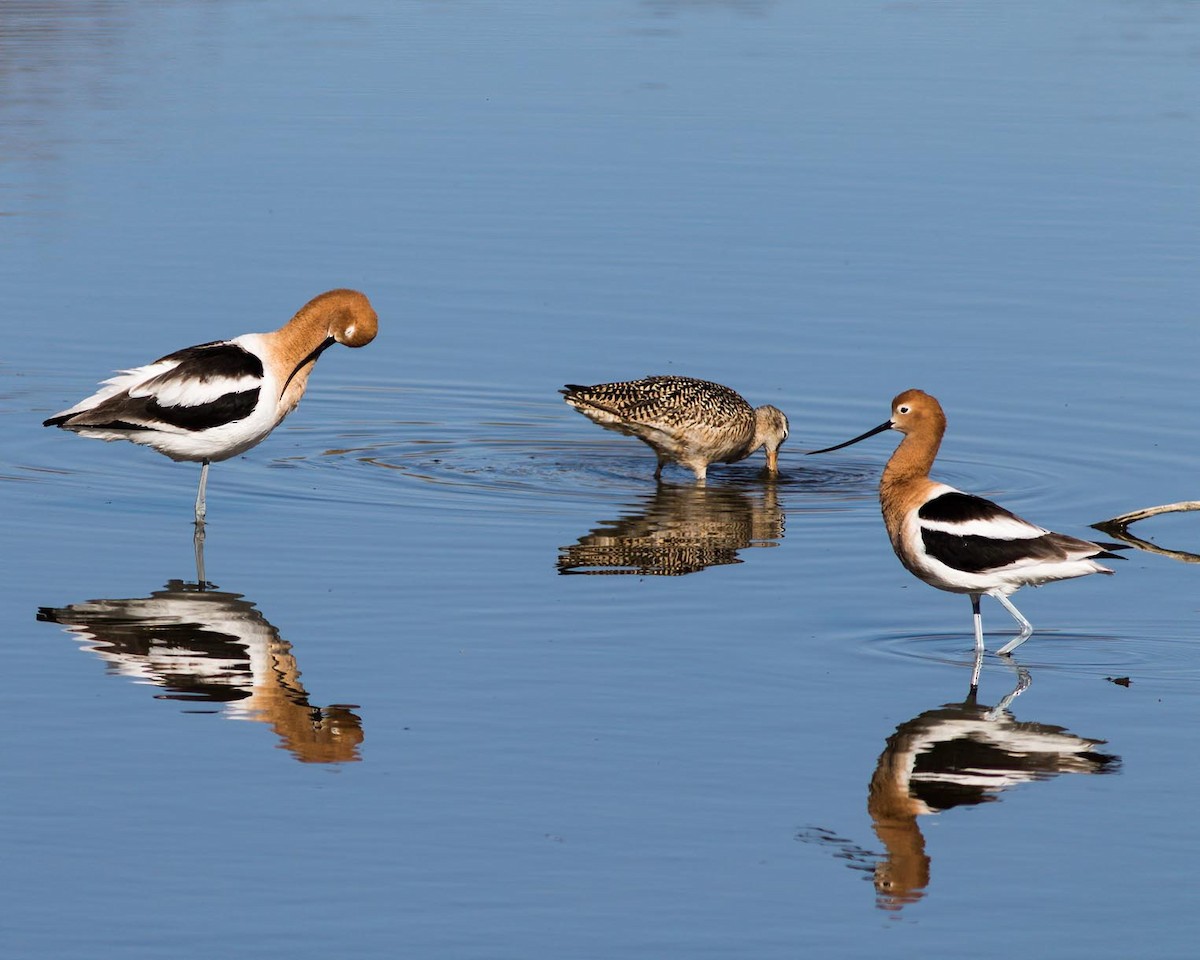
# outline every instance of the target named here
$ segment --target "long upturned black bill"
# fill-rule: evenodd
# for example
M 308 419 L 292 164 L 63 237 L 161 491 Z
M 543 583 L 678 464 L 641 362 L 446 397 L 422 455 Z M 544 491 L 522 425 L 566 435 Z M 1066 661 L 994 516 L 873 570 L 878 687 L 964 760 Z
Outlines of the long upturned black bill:
M 852 439 L 830 447 L 807 452 L 808 455 L 831 452 L 854 444 L 891 428 L 893 423 L 889 420 L 876 427 Z

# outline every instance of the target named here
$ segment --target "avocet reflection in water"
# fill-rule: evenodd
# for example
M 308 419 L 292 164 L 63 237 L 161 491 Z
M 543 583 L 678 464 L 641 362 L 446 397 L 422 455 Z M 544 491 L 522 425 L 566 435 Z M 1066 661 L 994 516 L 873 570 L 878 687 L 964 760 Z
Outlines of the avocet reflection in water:
M 742 563 L 738 552 L 751 547 L 774 547 L 784 538 L 785 518 L 773 483 L 759 488 L 713 487 L 661 485 L 622 517 L 604 522 L 573 544 L 561 547 L 557 565 L 560 574 L 681 576 L 718 565 Z
M 1019 785 L 1052 779 L 1062 774 L 1106 774 L 1119 770 L 1120 757 L 1097 750 L 1106 741 L 1076 736 L 1060 726 L 1016 720 L 1007 707 L 1029 684 L 1029 672 L 1017 665 L 1017 686 L 992 708 L 977 702 L 977 687 L 972 686 L 966 700 L 930 709 L 896 727 L 879 758 L 868 788 L 867 806 L 875 833 L 886 852 L 877 854 L 820 827 L 803 830 L 797 839 L 834 848 L 851 868 L 870 872 L 876 891 L 878 908 L 896 911 L 923 898 L 931 878 L 931 861 L 918 818 L 962 807 L 998 801 L 1003 792 Z
M 146 598 L 92 600 L 61 607 L 40 607 L 36 619 L 61 625 L 104 661 L 109 672 L 164 688 L 158 699 L 217 704 L 226 717 L 269 724 L 280 740 L 280 745 L 302 762 L 331 763 L 358 761 L 363 734 L 361 720 L 350 705 L 313 706 L 300 680 L 300 670 L 291 645 L 244 595 L 222 591 L 210 584 L 172 580 Z

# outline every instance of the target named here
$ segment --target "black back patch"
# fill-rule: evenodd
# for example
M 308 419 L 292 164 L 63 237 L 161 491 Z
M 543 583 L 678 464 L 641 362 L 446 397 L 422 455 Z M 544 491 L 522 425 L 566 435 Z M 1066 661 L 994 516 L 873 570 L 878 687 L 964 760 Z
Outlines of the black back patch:
M 1009 511 L 986 499 L 956 491 L 951 491 L 942 494 L 922 505 L 918 511 L 918 516 L 924 520 L 946 523 L 963 523 L 1000 517 L 1018 519 Z
M 216 341 L 182 349 L 166 356 L 155 362 L 175 361 L 180 365 L 168 376 L 186 375 L 203 383 L 220 378 L 235 380 L 245 377 L 263 378 L 264 372 L 263 363 L 259 357 L 235 343 L 223 341 Z

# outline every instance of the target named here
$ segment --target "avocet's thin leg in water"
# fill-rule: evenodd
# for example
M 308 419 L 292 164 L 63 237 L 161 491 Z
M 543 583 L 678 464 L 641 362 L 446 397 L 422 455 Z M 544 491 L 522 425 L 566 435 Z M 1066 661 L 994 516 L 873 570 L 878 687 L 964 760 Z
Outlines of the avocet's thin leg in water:
M 1006 655 L 1026 641 L 1034 631 L 1030 623 L 1007 597 L 1001 594 L 994 594 L 995 598 L 1006 608 L 1020 626 L 1020 633 L 997 651 L 998 654 Z
M 202 462 L 202 467 L 197 496 L 195 504 L 195 522 L 198 527 L 203 527 L 205 523 L 206 507 L 206 487 L 210 462 L 208 459 Z
M 977 690 L 980 678 L 985 650 L 980 609 L 980 594 L 969 594 L 972 606 L 975 644 L 975 658 L 971 681 L 971 691 L 973 695 Z
M 970 594 L 971 605 L 972 604 L 975 647 L 978 652 L 984 650 L 984 642 L 980 606 L 981 594 Z

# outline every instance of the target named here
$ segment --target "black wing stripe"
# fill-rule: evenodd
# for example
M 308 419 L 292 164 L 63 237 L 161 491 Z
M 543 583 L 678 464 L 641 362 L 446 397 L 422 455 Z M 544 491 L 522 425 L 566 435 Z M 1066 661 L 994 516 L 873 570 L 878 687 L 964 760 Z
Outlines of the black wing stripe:
M 260 391 L 258 387 L 250 390 L 226 394 L 211 402 L 192 406 L 163 406 L 151 397 L 148 403 L 149 415 L 177 427 L 191 431 L 197 431 L 219 427 L 243 419 L 251 414 L 258 402 Z
M 248 417 L 256 407 L 260 392 L 259 387 L 250 390 L 227 394 L 211 402 L 190 406 L 162 406 L 152 397 L 131 398 L 126 393 L 114 397 L 92 410 L 82 411 L 72 416 L 55 418 L 46 423 L 68 429 L 84 430 L 151 431 L 162 428 L 155 424 L 165 424 L 183 430 L 198 431 L 220 427 Z
M 1060 561 L 1068 558 L 1066 552 L 1056 543 L 1054 534 L 1048 534 L 1041 537 L 1006 540 L 980 536 L 961 536 L 942 531 L 923 529 L 921 534 L 925 552 L 932 558 L 954 569 L 969 573 L 980 573 L 1004 567 L 1022 561 Z

